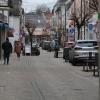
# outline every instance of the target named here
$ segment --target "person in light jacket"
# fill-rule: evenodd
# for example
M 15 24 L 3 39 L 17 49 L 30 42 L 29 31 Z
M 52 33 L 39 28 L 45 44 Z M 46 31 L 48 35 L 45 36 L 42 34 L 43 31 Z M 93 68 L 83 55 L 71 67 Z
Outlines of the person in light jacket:
M 17 57 L 20 61 L 20 56 L 22 48 L 22 45 L 20 41 L 18 41 L 15 45 L 15 51 L 17 55 Z

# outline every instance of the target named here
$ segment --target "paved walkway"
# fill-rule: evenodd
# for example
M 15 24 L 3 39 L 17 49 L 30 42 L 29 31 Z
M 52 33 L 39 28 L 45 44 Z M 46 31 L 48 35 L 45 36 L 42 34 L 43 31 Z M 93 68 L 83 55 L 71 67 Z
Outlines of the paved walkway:
M 69 63 L 65 63 L 62 58 L 56 58 L 58 59 L 53 58 L 53 54 L 52 52 L 40 51 L 42 52 L 40 56 L 34 56 L 30 57 L 30 56 L 21 57 L 21 61 L 20 61 L 17 59 L 15 54 L 14 53 L 11 57 L 11 60 L 9 65 L 4 65 L 0 64 L 0 100 L 98 100 L 98 78 L 93 77 L 91 73 L 82 72 L 82 68 L 78 67 L 71 66 Z

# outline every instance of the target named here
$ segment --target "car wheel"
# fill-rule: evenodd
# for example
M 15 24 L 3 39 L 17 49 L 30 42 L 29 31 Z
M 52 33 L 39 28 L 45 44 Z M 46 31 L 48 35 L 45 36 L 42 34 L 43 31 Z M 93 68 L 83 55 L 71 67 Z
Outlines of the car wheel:
M 25 56 L 25 52 L 23 50 L 22 55 Z
M 40 51 L 36 52 L 36 55 L 39 56 L 40 55 Z

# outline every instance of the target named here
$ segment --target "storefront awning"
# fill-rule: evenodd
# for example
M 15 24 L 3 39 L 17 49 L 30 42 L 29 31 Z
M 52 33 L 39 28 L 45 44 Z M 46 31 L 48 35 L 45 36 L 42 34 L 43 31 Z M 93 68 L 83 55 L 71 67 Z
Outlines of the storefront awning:
M 9 24 L 7 23 L 3 23 L 2 29 L 4 30 L 9 28 Z
M 2 30 L 7 29 L 9 28 L 9 24 L 7 23 L 3 23 L 5 22 L 0 21 L 0 29 L 4 29 Z
M 0 30 L 2 28 L 4 23 L 1 21 L 0 22 Z
M 5 30 L 6 29 L 8 29 L 9 28 L 9 24 L 8 23 L 4 23 Z

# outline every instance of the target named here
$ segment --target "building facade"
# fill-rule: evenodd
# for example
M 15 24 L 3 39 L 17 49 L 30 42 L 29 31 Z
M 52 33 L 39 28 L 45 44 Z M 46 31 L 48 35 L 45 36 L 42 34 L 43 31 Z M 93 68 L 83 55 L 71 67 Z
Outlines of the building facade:
M 24 28 L 24 21 L 25 23 L 24 18 L 24 9 L 22 7 L 22 0 L 10 0 L 11 2 L 11 8 L 9 14 L 9 27 L 11 27 L 14 31 L 13 30 L 14 34 L 13 32 L 13 37 L 9 37 L 10 41 L 14 47 L 15 40 L 16 41 L 20 40 L 21 34 L 21 32 Z
M 0 0 L 0 59 L 1 59 L 3 55 L 2 50 L 2 44 L 5 40 L 5 39 L 7 36 L 7 32 L 9 25 L 9 11 L 10 7 L 9 4 L 9 0 Z
M 61 1 L 63 0 L 58 0 L 53 9 L 54 15 L 52 18 L 52 21 L 50 22 L 53 22 L 52 27 L 52 29 L 59 29 L 59 26 L 61 26 L 60 29 L 64 32 L 62 33 L 67 33 L 68 31 L 69 35 L 73 34 L 74 38 L 74 40 L 81 39 L 96 39 L 96 32 L 94 32 L 94 28 L 96 27 L 96 22 L 97 22 L 95 17 L 93 17 L 97 14 L 93 12 L 93 10 L 91 11 L 89 0 L 65 0 Z M 89 31 L 89 26 L 91 25 L 93 27 L 92 30 Z M 65 32 L 63 30 L 69 30 Z M 76 21 L 77 19 L 78 23 Z M 80 35 L 79 33 L 80 30 Z M 67 39 L 69 42 L 68 38 Z M 95 26 L 94 24 L 95 22 Z

